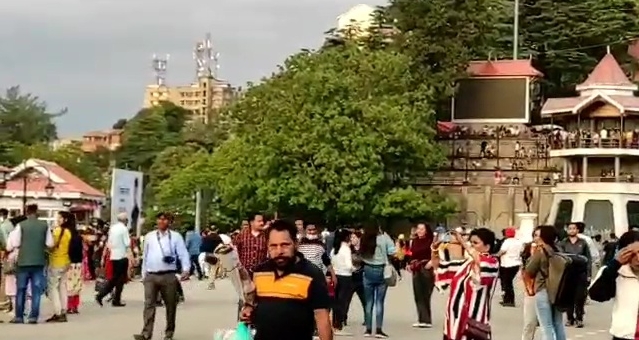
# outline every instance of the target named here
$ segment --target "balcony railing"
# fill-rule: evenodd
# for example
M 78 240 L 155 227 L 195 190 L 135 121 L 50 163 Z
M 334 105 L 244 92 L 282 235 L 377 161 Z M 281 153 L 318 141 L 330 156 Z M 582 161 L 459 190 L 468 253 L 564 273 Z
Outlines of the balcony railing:
M 550 141 L 551 148 L 554 150 L 563 149 L 590 148 L 616 148 L 639 149 L 639 140 L 628 140 L 624 138 L 606 138 L 602 139 L 582 138 L 577 138 L 575 139 L 562 141 L 554 139 Z
M 634 175 L 630 174 L 624 174 L 619 176 L 600 176 L 586 177 L 584 182 L 584 178 L 580 176 L 570 176 L 567 180 L 563 181 L 563 180 L 558 182 L 565 183 L 584 183 L 582 182 L 591 183 L 635 183 Z

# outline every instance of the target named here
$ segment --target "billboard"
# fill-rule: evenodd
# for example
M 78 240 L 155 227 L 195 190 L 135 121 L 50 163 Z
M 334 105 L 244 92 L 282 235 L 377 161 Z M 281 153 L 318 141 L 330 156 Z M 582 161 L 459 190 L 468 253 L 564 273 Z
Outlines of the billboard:
M 111 222 L 115 224 L 118 213 L 126 213 L 129 218 L 129 228 L 135 228 L 136 233 L 139 237 L 141 230 L 141 215 L 143 207 L 143 173 L 138 171 L 133 171 L 115 168 L 112 173 L 111 192 Z
M 528 123 L 530 119 L 530 87 L 528 78 L 471 78 L 458 81 L 458 89 L 453 101 L 452 115 L 453 121 L 461 121 L 483 123 L 481 122 Z

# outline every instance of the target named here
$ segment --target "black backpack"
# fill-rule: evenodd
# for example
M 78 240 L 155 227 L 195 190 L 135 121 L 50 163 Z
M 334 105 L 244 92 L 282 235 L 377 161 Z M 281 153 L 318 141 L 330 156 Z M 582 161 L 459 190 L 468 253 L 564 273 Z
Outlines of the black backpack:
M 547 281 L 547 288 L 551 304 L 561 311 L 565 311 L 574 306 L 576 297 L 576 292 L 575 288 L 583 284 L 584 277 L 587 273 L 588 265 L 588 261 L 585 256 L 566 253 L 556 253 L 549 258 L 549 276 L 554 284 L 551 288 Z

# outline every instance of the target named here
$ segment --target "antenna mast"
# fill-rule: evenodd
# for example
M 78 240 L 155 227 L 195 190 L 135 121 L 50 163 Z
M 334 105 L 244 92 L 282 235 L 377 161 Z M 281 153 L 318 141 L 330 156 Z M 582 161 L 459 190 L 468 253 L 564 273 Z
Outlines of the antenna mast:
M 164 58 L 158 57 L 155 53 L 153 56 L 152 65 L 155 75 L 156 85 L 160 86 L 164 86 L 166 83 L 166 74 L 169 57 L 168 53 Z
M 213 77 L 217 78 L 217 72 L 219 68 L 219 53 L 213 51 L 213 46 L 211 40 L 211 34 L 207 32 L 205 39 L 202 41 L 197 42 L 193 53 L 193 57 L 196 62 L 196 74 L 198 78 L 205 77 Z

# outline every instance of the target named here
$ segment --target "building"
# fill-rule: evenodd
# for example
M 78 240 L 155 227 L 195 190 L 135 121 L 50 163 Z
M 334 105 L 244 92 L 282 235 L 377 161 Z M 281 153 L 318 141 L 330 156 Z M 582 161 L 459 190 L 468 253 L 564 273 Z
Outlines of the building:
M 148 85 L 145 92 L 143 107 L 147 108 L 158 105 L 162 101 L 168 101 L 193 112 L 192 119 L 207 122 L 211 114 L 231 102 L 235 97 L 235 90 L 228 82 L 217 79 L 211 76 L 199 77 L 198 81 L 190 85 L 174 86 L 167 86 L 159 84 Z
M 86 222 L 93 217 L 99 217 L 106 198 L 102 192 L 92 187 L 56 163 L 35 159 L 30 159 L 13 168 L 2 168 L 2 172 L 0 200 L 0 207 L 8 209 L 12 217 L 21 214 L 25 205 L 29 203 L 37 203 L 40 209 L 39 214 L 41 218 L 51 223 L 55 222 L 57 211 L 70 211 L 74 213 L 79 222 Z
M 156 73 L 156 84 L 148 85 L 145 90 L 143 107 L 148 108 L 158 105 L 164 100 L 189 110 L 193 113 L 192 120 L 206 123 L 217 110 L 230 103 L 236 96 L 236 90 L 226 81 L 217 78 L 217 71 L 219 67 L 218 60 L 219 54 L 213 52 L 210 33 L 205 39 L 197 43 L 194 49 L 194 56 L 196 63 L 196 80 L 189 85 L 168 86 L 166 80 L 166 74 L 169 57 L 161 58 L 154 56 L 153 67 Z
M 109 129 L 111 130 L 95 131 L 88 132 L 83 135 L 81 147 L 83 151 L 88 152 L 94 152 L 100 148 L 104 148 L 113 151 L 117 150 L 121 146 L 123 130 L 119 129 Z
M 64 138 L 62 139 L 58 139 L 50 143 L 51 148 L 54 150 L 71 145 L 75 143 L 81 143 L 82 141 L 81 139 L 77 138 Z
M 548 222 L 560 228 L 570 221 L 583 221 L 587 227 L 601 233 L 612 230 L 619 235 L 627 230 L 629 226 L 639 225 L 639 182 L 635 182 L 634 177 L 639 171 L 639 97 L 635 96 L 638 86 L 630 81 L 609 49 L 607 54 L 603 57 L 584 82 L 575 87 L 579 95 L 575 97 L 549 99 L 542 108 L 542 114 L 556 124 L 562 125 L 566 131 L 555 131 L 550 138 L 551 146 L 550 157 L 560 162 L 564 179 L 553 188 L 553 199 Z
M 433 172 L 432 176 L 418 184 L 438 187 L 458 202 L 458 214 L 449 222 L 453 224 L 466 222 L 470 225 L 485 225 L 498 229 L 515 225 L 522 214 L 528 213 L 546 217 L 550 209 L 552 184 L 557 180 L 557 175 L 560 171 L 549 157 L 547 139 L 543 128 L 530 127 L 531 116 L 537 104 L 534 99 L 538 81 L 543 75 L 531 66 L 531 60 L 516 60 L 494 61 L 473 61 L 468 68 L 469 77 L 459 81 L 459 90 L 452 102 L 452 121 L 437 123 L 437 137 L 445 152 L 448 159 L 447 165 Z M 524 198 L 526 192 L 532 193 L 532 200 L 528 206 Z

